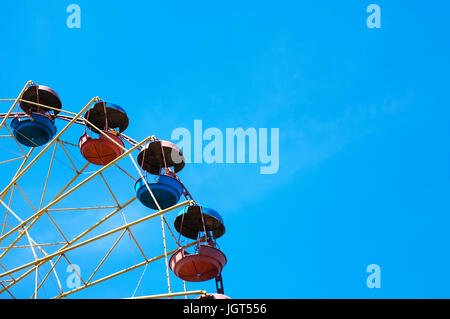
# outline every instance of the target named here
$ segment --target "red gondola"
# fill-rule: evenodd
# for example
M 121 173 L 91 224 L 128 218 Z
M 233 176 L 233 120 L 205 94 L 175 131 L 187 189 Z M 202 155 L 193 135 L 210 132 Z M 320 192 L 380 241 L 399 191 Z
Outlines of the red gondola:
M 128 117 L 124 109 L 117 105 L 100 101 L 95 104 L 93 108 L 89 109 L 84 116 L 87 121 L 86 126 L 87 130 L 81 137 L 79 141 L 80 150 L 84 158 L 91 163 L 98 165 L 106 165 L 124 153 L 124 143 L 118 135 L 127 128 L 129 121 Z M 93 137 L 92 134 L 97 134 L 99 137 Z
M 199 242 L 194 253 L 188 253 L 185 248 L 180 247 L 172 256 L 169 263 L 170 267 L 176 276 L 184 280 L 193 282 L 206 281 L 211 279 L 220 277 L 221 272 L 227 261 L 225 254 L 217 248 L 215 240 L 220 237 L 225 233 L 225 229 L 222 218 L 215 210 L 198 205 L 192 205 L 183 209 L 178 215 L 175 221 L 175 229 L 182 235 L 188 238 L 194 239 L 198 238 Z
M 196 253 L 190 254 L 183 248 L 178 249 L 172 256 L 169 263 L 172 270 L 176 276 L 186 281 L 195 282 L 207 281 L 214 278 L 220 274 L 227 261 L 226 256 L 218 249 L 209 244 L 200 244 Z

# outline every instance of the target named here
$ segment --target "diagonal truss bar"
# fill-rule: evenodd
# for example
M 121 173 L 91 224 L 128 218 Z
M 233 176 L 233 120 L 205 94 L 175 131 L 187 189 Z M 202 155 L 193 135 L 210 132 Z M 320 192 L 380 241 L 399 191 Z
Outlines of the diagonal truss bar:
M 31 148 L 29 152 L 27 154 L 25 158 L 22 162 L 13 178 L 15 178 L 20 172 L 23 168 L 30 157 L 32 152 L 33 152 L 34 148 Z M 8 189 L 8 192 L 6 192 L 1 196 L 0 197 L 1 200 L 5 200 L 4 199 L 9 191 Z M 1 239 L 0 241 L 1 243 Z
M 49 255 L 34 261 L 28 263 L 6 272 L 0 274 L 0 278 L 32 266 L 38 266 L 54 257 L 85 245 L 100 239 L 108 236 L 117 232 L 131 227 L 151 219 L 159 216 L 173 210 L 184 206 L 193 204 L 192 201 L 185 201 L 168 208 L 152 214 L 146 216 L 142 218 L 132 222 L 126 224 L 116 228 L 94 237 L 72 246 L 70 246 L 61 249 Z M 167 254 L 163 254 L 163 258 L 164 256 Z
M 26 224 L 30 223 L 27 229 L 31 228 L 37 221 L 41 217 L 43 213 L 63 199 L 88 182 L 111 166 L 116 162 L 129 155 L 133 151 L 137 149 L 140 146 L 146 143 L 152 137 L 148 137 L 142 141 L 128 150 L 108 164 L 104 166 L 100 169 L 72 188 L 59 196 L 51 202 L 41 209 L 35 214 L 31 216 L 22 223 L 15 227 L 6 234 L 0 237 L 0 242 Z M 0 256 L 0 260 L 6 252 L 6 251 Z M 18 236 L 17 242 L 21 236 Z M 24 171 L 21 171 L 20 175 Z
M 50 176 L 51 171 L 53 166 L 53 162 L 55 157 L 56 150 L 58 145 L 58 143 L 55 143 L 49 166 L 47 176 L 45 181 L 44 190 L 43 190 L 39 206 L 39 209 L 43 208 L 42 207 L 45 196 L 48 183 Z
M 95 97 L 85 106 L 82 109 L 77 115 L 73 117 L 71 121 L 48 143 L 46 145 L 39 154 L 36 155 L 26 167 L 22 169 L 0 193 L 0 197 L 1 197 L 11 188 L 14 183 L 24 175 L 26 171 L 28 171 L 39 158 L 52 146 L 69 127 L 77 120 L 92 103 L 99 100 L 99 98 Z
M 8 233 L 1 236 L 0 238 L 0 242 L 12 233 L 16 231 L 24 225 L 34 218 L 40 212 L 36 211 L 36 213 L 32 216 L 26 220 L 24 221 L 19 225 L 14 228 L 11 229 Z M 57 196 L 57 197 L 61 195 L 78 177 L 87 167 L 89 163 L 87 163 L 67 184 L 60 192 Z M 21 234 L 0 256 L 0 259 L 12 248 L 17 241 L 21 238 L 22 234 Z M 16 185 L 20 191 L 20 189 L 17 183 L 16 182 L 15 187 Z M 26 196 L 22 193 L 27 200 L 28 200 Z M 30 203 L 31 207 L 33 207 L 34 206 Z
M 122 270 L 92 282 L 80 287 L 64 293 L 54 298 L 55 299 L 62 298 L 79 291 L 100 283 L 128 272 L 141 267 L 148 264 L 159 260 L 164 258 L 166 254 L 163 254 L 152 258 L 147 261 L 144 261 L 135 265 Z M 181 247 L 184 249 L 188 248 L 197 244 L 198 244 L 198 240 Z M 179 248 L 178 248 L 169 252 L 169 254 L 172 254 L 176 252 Z
M 47 256 L 47 254 L 43 248 L 33 240 L 27 230 L 26 228 L 24 231 L 20 231 L 21 233 L 26 235 L 28 239 L 29 245 L 28 247 L 31 248 L 35 260 L 39 259 L 38 258 L 34 248 L 36 247 L 40 252 L 46 256 Z M 38 284 L 38 274 L 39 266 L 38 266 L 31 268 L 31 272 L 27 272 L 27 275 L 33 271 L 36 271 L 35 284 L 35 292 L 33 295 L 36 299 L 37 297 L 37 293 L 39 289 Z M 11 284 L 10 284 L 6 287 L 3 288 L 7 290 L 8 290 L 8 288 L 15 284 L 21 279 L 24 277 L 20 277 L 18 281 L 11 276 L 9 276 L 13 279 Z M 53 272 L 60 288 L 62 292 L 62 289 L 61 285 L 57 274 L 55 270 L 53 270 Z M 20 217 L 18 217 L 8 206 L 7 208 L 17 220 L 21 221 Z M 54 268 L 52 260 L 50 260 L 50 264 L 52 265 L 52 268 Z M 1 204 L 5 206 L 5 204 L 0 200 Z M 3 289 L 2 292 L 4 291 Z
M 28 87 L 30 85 L 34 82 L 30 81 L 28 81 L 13 104 L 0 124 L 0 129 L 1 129 L 10 115 L 21 98 L 25 91 Z
M 115 210 L 106 216 L 91 227 L 80 234 L 69 242 L 67 243 L 56 252 L 58 252 L 68 247 L 79 240 L 80 239 L 103 223 L 108 220 L 117 213 L 126 207 L 137 199 L 137 197 L 134 197 L 119 208 Z M 5 288 L 8 288 L 13 285 L 17 283 L 31 273 L 35 268 L 40 266 L 48 260 L 44 260 L 44 261 L 32 268 L 16 279 L 9 285 Z M 0 294 L 1 293 L 5 290 L 3 289 L 4 290 L 0 290 Z M 9 248 L 2 248 L 5 249 L 9 249 L 12 247 L 7 247 Z M 17 248 L 17 246 L 16 246 L 12 248 Z M 20 270 L 19 268 L 17 271 Z
M 56 111 L 69 114 L 75 116 L 76 114 L 76 113 L 68 111 L 63 109 L 57 108 L 47 105 L 46 105 L 31 101 L 20 98 L 20 102 L 26 102 L 27 104 L 31 104 L 37 106 Z
M 128 230 L 124 230 L 120 235 L 116 241 L 114 243 L 110 249 L 98 265 L 89 278 L 86 283 L 89 283 L 93 277 L 95 275 L 102 265 L 106 260 L 111 253 L 119 242 L 123 236 L 127 231 Z

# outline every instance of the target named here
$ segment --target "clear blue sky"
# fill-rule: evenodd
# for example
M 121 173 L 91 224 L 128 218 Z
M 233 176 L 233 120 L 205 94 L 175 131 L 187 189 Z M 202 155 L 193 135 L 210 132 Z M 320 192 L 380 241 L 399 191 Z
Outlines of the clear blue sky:
M 202 120 L 204 128 L 280 128 L 280 163 L 278 174 L 260 175 L 259 164 L 189 164 L 179 175 L 197 200 L 217 209 L 226 221 L 227 233 L 218 241 L 229 259 L 223 273 L 225 293 L 234 298 L 449 298 L 450 159 L 449 90 L 449 2 L 373 1 L 381 6 L 382 29 L 369 29 L 366 25 L 368 1 L 186 1 L 156 2 L 73 1 L 81 7 L 81 29 L 68 29 L 66 8 L 72 1 L 1 1 L 0 6 L 0 98 L 14 98 L 28 80 L 55 88 L 67 109 L 77 111 L 95 95 L 120 105 L 129 113 L 130 126 L 125 133 L 139 140 L 149 135 L 170 139 L 171 131 L 180 126 L 193 130 L 194 120 Z M 124 297 L 132 294 L 139 274 L 133 271 L 123 279 L 117 279 L 72 297 Z M 148 271 L 137 294 L 166 292 L 164 266 Z M 142 241 L 161 243 L 159 220 L 136 230 Z M 381 267 L 381 289 L 368 289 L 366 267 L 374 263 Z M 150 212 L 137 205 L 125 212 L 130 221 Z M 124 254 L 108 270 L 115 271 L 131 257 Z M 205 288 L 214 291 L 214 282 L 190 285 L 189 289 Z M 6 112 L 10 104 L 1 102 L 2 112 Z M 179 281 L 171 273 L 171 278 L 180 291 Z

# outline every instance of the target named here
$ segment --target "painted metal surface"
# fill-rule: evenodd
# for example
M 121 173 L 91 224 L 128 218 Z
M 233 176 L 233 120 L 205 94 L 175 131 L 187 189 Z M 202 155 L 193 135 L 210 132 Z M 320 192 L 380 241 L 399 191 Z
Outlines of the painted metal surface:
M 23 100 L 29 101 L 52 107 L 58 109 L 62 109 L 62 104 L 58 95 L 54 90 L 46 86 L 40 85 L 33 85 L 28 87 L 22 96 Z M 22 101 L 19 104 L 23 111 L 29 114 L 33 112 L 53 112 L 54 115 L 58 115 L 59 111 L 35 105 Z
M 167 167 L 173 169 L 175 173 L 179 172 L 185 165 L 185 160 L 183 155 L 180 149 L 174 144 L 168 141 L 159 140 L 155 140 L 146 145 L 140 152 L 137 157 L 137 161 L 140 167 L 147 172 L 151 174 L 158 175 L 161 173 L 161 170 Z
M 125 109 L 115 104 L 103 101 L 98 101 L 93 107 L 86 111 L 84 118 L 85 118 L 94 125 L 101 130 L 113 129 L 117 129 L 121 132 L 125 131 L 129 124 L 129 119 Z M 98 131 L 87 122 L 87 127 L 95 132 Z
M 197 239 L 199 232 L 207 231 L 211 231 L 214 239 L 221 237 L 225 232 L 225 226 L 222 218 L 218 212 L 208 207 L 197 205 L 194 205 L 183 208 L 177 216 L 174 222 L 175 227 L 178 232 L 186 238 Z M 203 218 L 201 217 L 203 212 Z
M 226 256 L 218 249 L 209 245 L 203 244 L 199 244 L 197 253 L 190 254 L 183 248 L 178 249 L 171 257 L 169 263 L 170 267 L 176 276 L 186 281 L 193 282 L 199 282 L 211 280 L 220 274 L 227 261 Z
M 91 163 L 98 165 L 106 165 L 124 153 L 123 149 L 119 147 L 119 145 L 124 146 L 123 141 L 118 137 L 111 133 L 103 132 L 107 135 L 117 143 L 120 145 L 116 144 L 105 136 L 103 134 L 98 137 L 100 138 L 93 138 L 86 134 L 82 135 L 79 141 L 79 145 L 81 153 L 84 158 Z
M 228 296 L 223 294 L 215 293 L 207 293 L 209 294 L 202 295 L 195 298 L 196 299 L 232 299 Z
M 48 143 L 53 137 L 56 133 L 57 129 L 54 123 L 50 118 L 45 115 L 38 113 L 32 113 L 31 117 L 21 118 L 14 118 L 11 122 L 10 126 L 13 130 L 13 134 L 17 141 L 23 145 L 30 147 L 36 147 L 41 146 Z
M 149 187 L 156 199 L 161 209 L 165 209 L 174 205 L 178 202 L 183 192 L 183 188 L 180 182 L 175 178 L 171 176 L 167 175 L 160 175 L 157 182 L 153 183 L 148 183 Z M 135 189 L 137 197 L 141 203 L 148 207 L 152 209 L 158 209 L 156 204 L 147 188 L 142 178 L 137 181 L 135 185 Z

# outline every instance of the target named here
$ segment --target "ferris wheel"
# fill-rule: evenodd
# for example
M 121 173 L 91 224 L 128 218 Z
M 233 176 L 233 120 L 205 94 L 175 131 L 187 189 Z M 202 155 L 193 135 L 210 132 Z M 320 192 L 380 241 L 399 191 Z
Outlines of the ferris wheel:
M 108 287 L 105 283 L 125 276 L 128 289 L 132 271 L 138 274 L 126 295 L 135 298 L 163 298 L 196 296 L 200 298 L 225 298 L 221 273 L 227 261 L 216 240 L 226 233 L 223 219 L 217 211 L 196 202 L 177 174 L 185 167 L 185 160 L 180 149 L 173 143 L 150 136 L 139 142 L 124 134 L 130 122 L 126 110 L 120 106 L 95 97 L 77 113 L 66 110 L 54 89 L 28 81 L 17 98 L 0 100 L 12 104 L 7 112 L 0 114 L 0 179 L 4 185 L 0 190 L 0 298 L 58 298 L 75 297 L 99 286 Z M 167 291 L 155 294 L 138 294 L 145 273 L 158 271 L 157 280 L 167 282 Z M 188 290 L 187 283 L 197 283 L 215 280 L 217 293 L 207 293 L 204 289 Z M 95 296 L 102 297 L 102 290 L 97 289 Z M 150 269 L 152 264 L 159 264 L 158 268 Z M 109 292 L 107 296 L 116 297 Z

